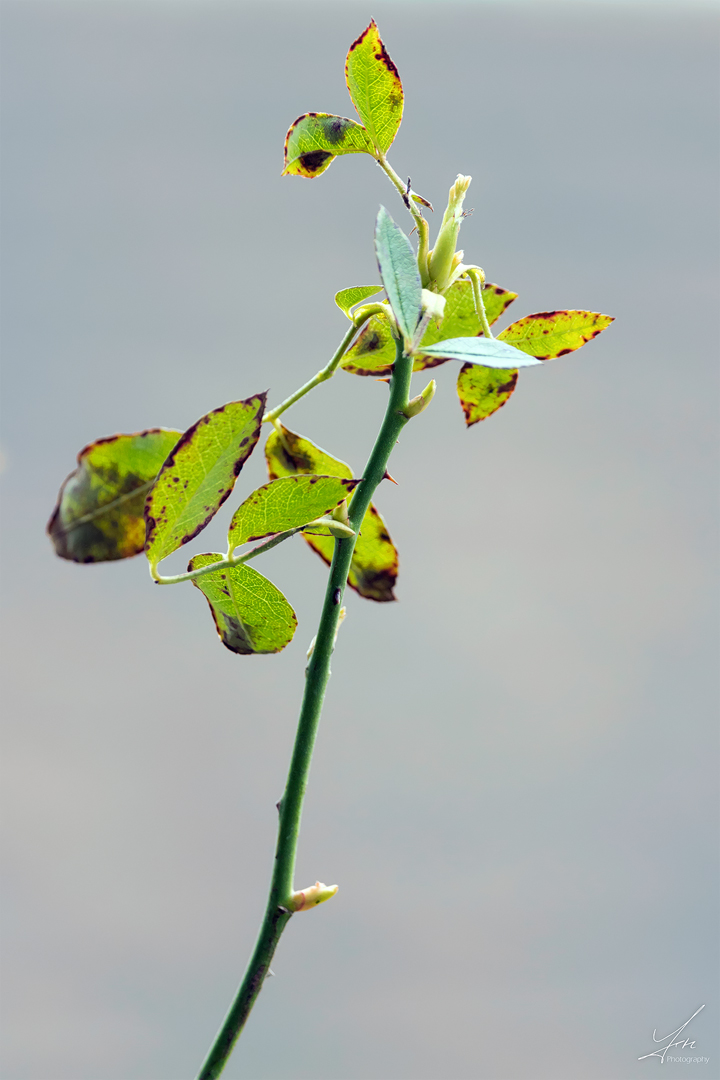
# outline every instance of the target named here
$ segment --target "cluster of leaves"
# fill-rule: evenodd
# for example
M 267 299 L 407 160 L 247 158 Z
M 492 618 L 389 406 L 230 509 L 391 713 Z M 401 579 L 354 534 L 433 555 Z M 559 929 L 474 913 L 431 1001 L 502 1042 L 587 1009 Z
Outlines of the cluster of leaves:
M 159 428 L 100 439 L 79 452 L 76 468 L 63 484 L 48 530 L 59 556 L 80 563 L 113 561 L 145 552 L 156 581 L 158 564 L 201 532 L 230 495 L 240 472 L 258 442 L 266 407 L 264 393 L 214 409 L 185 431 Z M 430 316 L 416 256 L 408 238 L 382 207 L 376 225 L 375 244 L 381 284 L 342 289 L 334 299 L 354 325 L 358 305 L 384 289 L 387 300 L 374 306 L 340 363 L 351 375 L 391 377 L 399 340 L 417 372 L 457 359 L 461 364 L 457 387 L 468 427 L 491 415 L 507 401 L 517 385 L 518 369 L 571 352 L 586 343 L 612 321 L 608 316 L 582 311 L 539 312 L 514 322 L 496 338 L 485 333 L 471 278 L 461 275 L 443 290 L 444 314 Z M 351 500 L 357 481 L 348 465 L 272 418 L 274 424 L 264 449 L 270 482 L 251 494 L 236 510 L 228 530 L 228 554 L 201 553 L 189 560 L 188 572 L 209 603 L 221 641 L 236 654 L 279 652 L 291 640 L 298 622 L 289 603 L 273 583 L 245 563 L 255 552 L 236 557 L 234 552 L 250 542 L 283 539 L 298 531 L 320 557 L 330 563 L 336 533 L 321 520 Z M 398 73 L 372 22 L 351 47 L 346 60 L 347 86 L 362 123 L 323 113 L 305 113 L 290 128 L 285 143 L 285 173 L 312 178 L 321 174 L 337 155 L 366 152 L 382 164 L 402 119 L 403 93 Z M 371 504 L 358 531 L 348 582 L 361 596 L 381 602 L 394 600 L 398 555 L 380 513 Z M 485 319 L 492 326 L 517 295 L 488 282 L 482 292 Z M 404 202 L 425 202 L 411 192 L 409 182 Z

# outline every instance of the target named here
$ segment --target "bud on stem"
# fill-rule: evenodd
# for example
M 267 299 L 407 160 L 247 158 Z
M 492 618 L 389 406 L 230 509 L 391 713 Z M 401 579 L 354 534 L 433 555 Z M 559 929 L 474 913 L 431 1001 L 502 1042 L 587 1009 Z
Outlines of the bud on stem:
M 458 234 L 463 215 L 462 207 L 465 195 L 471 182 L 471 177 L 459 174 L 450 190 L 448 204 L 434 249 L 430 254 L 429 262 L 430 284 L 435 286 L 439 292 L 443 292 L 449 285 L 452 273 Z
M 427 408 L 436 391 L 436 381 L 433 379 L 426 387 L 421 394 L 410 400 L 404 410 L 404 415 L 410 419 L 418 415 Z

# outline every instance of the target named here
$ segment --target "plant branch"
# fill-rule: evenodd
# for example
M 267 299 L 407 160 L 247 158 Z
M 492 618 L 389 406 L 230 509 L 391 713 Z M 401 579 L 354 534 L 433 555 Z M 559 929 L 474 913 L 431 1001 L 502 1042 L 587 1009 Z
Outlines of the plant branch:
M 320 622 L 314 648 L 307 667 L 305 689 L 285 791 L 279 805 L 279 828 L 274 865 L 267 907 L 256 946 L 233 1004 L 198 1075 L 198 1080 L 216 1080 L 220 1075 L 243 1028 L 263 984 L 280 937 L 293 911 L 294 873 L 303 802 L 325 693 L 330 675 L 330 663 L 340 616 L 341 603 L 356 541 L 356 537 L 336 540 Z M 382 480 L 392 451 L 408 418 L 404 412 L 408 405 L 413 359 L 403 353 L 402 344 L 398 341 L 395 366 L 390 383 L 390 395 L 384 419 L 360 483 L 354 492 L 349 515 L 351 526 L 357 533 L 377 487 Z
M 215 563 L 187 572 L 171 576 L 162 576 L 157 574 L 156 566 L 150 565 L 150 572 L 154 582 L 161 585 L 170 585 L 192 580 L 224 568 L 231 568 L 244 563 L 269 550 L 299 532 L 308 526 L 301 526 L 275 535 L 262 544 L 241 556 L 222 559 Z
M 269 422 L 274 424 L 278 417 L 316 386 L 332 377 L 358 330 L 374 312 L 378 305 L 369 305 L 359 310 L 353 318 L 351 326 L 328 364 L 307 382 L 275 408 L 267 412 L 263 418 L 263 423 Z

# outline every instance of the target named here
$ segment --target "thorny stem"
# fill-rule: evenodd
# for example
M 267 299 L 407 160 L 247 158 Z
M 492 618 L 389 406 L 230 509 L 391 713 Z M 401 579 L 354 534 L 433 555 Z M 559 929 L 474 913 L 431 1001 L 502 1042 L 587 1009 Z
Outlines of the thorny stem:
M 339 623 L 341 604 L 357 536 L 336 541 L 315 646 L 307 667 L 305 689 L 285 791 L 279 804 L 279 828 L 274 865 L 267 907 L 255 948 L 236 996 L 196 1080 L 216 1080 L 220 1075 L 245 1024 L 266 977 L 281 934 L 292 915 L 293 882 L 302 808 L 323 701 L 330 674 L 330 662 Z M 350 525 L 357 533 L 376 488 L 383 479 L 390 455 L 408 418 L 403 414 L 408 404 L 413 359 L 405 354 L 399 341 L 386 413 L 361 481 L 355 491 L 350 507 Z

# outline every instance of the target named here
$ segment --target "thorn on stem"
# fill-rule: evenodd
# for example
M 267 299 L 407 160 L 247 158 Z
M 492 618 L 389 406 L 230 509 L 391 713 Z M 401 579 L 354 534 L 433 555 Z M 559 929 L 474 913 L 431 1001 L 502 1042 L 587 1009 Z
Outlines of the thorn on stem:
M 387 469 L 386 469 L 382 479 L 386 479 L 390 481 L 394 484 L 399 486 L 397 481 L 390 475 Z

